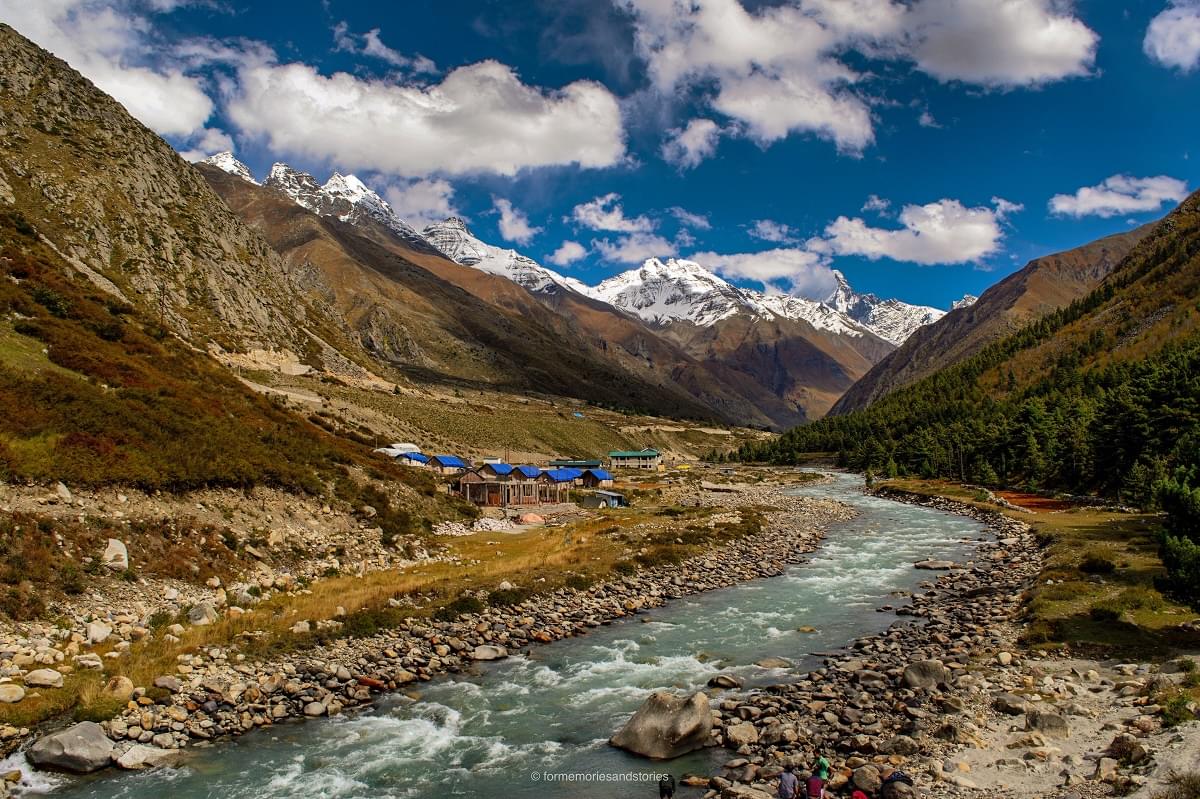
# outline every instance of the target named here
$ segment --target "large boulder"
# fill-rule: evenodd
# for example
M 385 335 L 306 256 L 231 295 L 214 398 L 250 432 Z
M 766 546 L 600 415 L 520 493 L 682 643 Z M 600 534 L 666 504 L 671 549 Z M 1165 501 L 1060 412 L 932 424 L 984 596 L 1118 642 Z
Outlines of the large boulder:
M 221 617 L 211 601 L 201 601 L 187 611 L 187 616 L 190 624 L 197 626 L 204 626 L 213 624 Z
M 117 571 L 125 571 L 129 569 L 129 561 L 127 549 L 124 543 L 117 539 L 110 538 L 102 555 L 101 562 L 110 569 Z
M 502 659 L 507 657 L 507 652 L 505 648 L 501 646 L 483 644 L 476 646 L 472 653 L 472 658 L 477 661 L 490 661 Z
M 906 687 L 913 688 L 932 689 L 942 685 L 947 685 L 951 678 L 950 672 L 941 661 L 933 660 L 926 660 L 910 663 L 903 671 L 903 682 Z
M 884 783 L 879 793 L 880 799 L 918 799 L 919 795 L 914 787 L 903 782 L 894 781 Z
M 713 722 L 708 696 L 700 691 L 685 698 L 666 691 L 658 691 L 651 694 L 625 725 L 610 741 L 612 745 L 643 756 L 658 759 L 670 759 L 709 745 Z
M 739 748 L 745 745 L 757 743 L 759 739 L 759 734 L 757 728 L 751 722 L 744 722 L 727 727 L 725 731 L 725 739 L 728 744 L 735 748 Z
M 1037 732 L 1048 738 L 1066 738 L 1070 735 L 1068 721 L 1061 715 L 1048 711 L 1031 709 L 1026 712 L 1026 731 Z
M 27 750 L 27 760 L 37 768 L 62 770 L 77 773 L 89 773 L 108 766 L 115 746 L 98 723 L 86 721 L 40 738 Z
M 12 704 L 19 702 L 25 697 L 25 689 L 18 685 L 8 683 L 4 684 L 0 684 L 0 702 Z
M 882 780 L 878 768 L 871 764 L 864 764 L 853 771 L 851 781 L 855 788 L 865 792 L 869 795 L 874 795 L 880 788 L 882 784 Z
M 170 750 L 142 744 L 136 744 L 116 758 L 115 762 L 121 768 L 131 770 L 140 770 L 170 765 L 179 760 L 182 754 L 181 750 Z
M 65 682 L 62 674 L 56 670 L 47 668 L 43 668 L 28 672 L 24 677 L 24 681 L 27 687 L 52 688 L 61 688 Z
M 999 712 L 1007 715 L 1018 716 L 1024 714 L 1028 708 L 1029 702 L 1021 696 L 1009 693 L 1001 693 L 994 698 L 993 703 L 993 707 Z

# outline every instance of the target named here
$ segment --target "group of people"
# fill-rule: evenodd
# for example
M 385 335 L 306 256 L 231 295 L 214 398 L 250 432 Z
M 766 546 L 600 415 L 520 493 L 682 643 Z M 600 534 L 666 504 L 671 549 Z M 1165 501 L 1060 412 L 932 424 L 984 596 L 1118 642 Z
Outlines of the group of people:
M 824 756 L 818 758 L 810 775 L 802 781 L 797 774 L 794 766 L 788 764 L 780 776 L 777 794 L 778 799 L 835 799 L 828 787 L 832 767 Z M 672 799 L 675 793 L 676 783 L 674 777 L 665 773 L 659 783 L 660 799 Z M 901 782 L 912 785 L 912 779 L 900 771 L 894 771 L 884 780 L 885 784 L 892 781 Z M 871 799 L 863 790 L 854 790 L 850 795 L 850 799 Z
M 780 777 L 780 781 L 777 793 L 778 799 L 829 799 L 830 795 L 826 789 L 830 774 L 830 764 L 826 758 L 820 756 L 810 776 L 802 783 L 796 774 L 794 766 L 788 764 Z

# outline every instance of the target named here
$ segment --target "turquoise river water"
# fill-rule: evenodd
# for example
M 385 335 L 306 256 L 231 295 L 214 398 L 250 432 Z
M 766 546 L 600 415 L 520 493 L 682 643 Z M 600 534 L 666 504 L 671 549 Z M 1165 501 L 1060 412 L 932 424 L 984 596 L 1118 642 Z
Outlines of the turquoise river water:
M 875 611 L 880 604 L 905 604 L 894 592 L 911 591 L 931 575 L 911 568 L 921 558 L 962 559 L 987 532 L 982 524 L 962 517 L 865 495 L 858 476 L 836 473 L 831 481 L 796 489 L 798 494 L 836 498 L 858 508 L 857 518 L 830 526 L 827 538 L 806 563 L 793 566 L 783 575 L 682 599 L 637 618 L 597 629 L 589 635 L 536 648 L 530 655 L 489 664 L 474 674 L 444 677 L 421 686 L 419 701 L 399 696 L 381 699 L 374 708 L 332 719 L 282 725 L 194 751 L 183 768 L 136 774 L 109 771 L 90 779 L 39 776 L 25 795 L 47 793 L 58 799 L 93 797 L 132 799 L 281 799 L 293 797 L 372 799 L 379 797 L 540 799 L 657 796 L 655 773 L 707 772 L 729 752 L 700 752 L 666 763 L 653 763 L 611 748 L 606 742 L 652 689 L 695 690 L 718 672 L 738 673 L 750 685 L 787 680 L 787 671 L 760 669 L 753 662 L 772 655 L 787 658 L 802 672 L 819 665 L 820 655 L 888 627 L 897 617 Z M 796 631 L 805 624 L 817 628 L 815 635 Z

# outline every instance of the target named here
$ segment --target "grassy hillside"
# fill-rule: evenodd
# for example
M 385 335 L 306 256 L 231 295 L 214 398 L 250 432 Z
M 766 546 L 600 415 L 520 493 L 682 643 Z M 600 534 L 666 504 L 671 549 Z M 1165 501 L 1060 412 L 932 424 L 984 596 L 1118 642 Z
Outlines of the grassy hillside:
M 896 350 L 886 356 L 839 398 L 832 411 L 835 415 L 860 410 L 889 393 L 975 355 L 990 343 L 1017 332 L 1029 323 L 1090 293 L 1133 249 L 1154 228 L 1155 222 L 1133 230 L 1108 236 L 1073 249 L 1035 259 L 985 291 L 973 305 L 953 310 L 937 322 L 918 329 Z
M 0 475 L 5 479 L 60 480 L 83 485 L 122 483 L 148 488 L 246 487 L 260 484 L 313 493 L 322 491 L 326 481 L 342 474 L 342 465 L 365 464 L 391 479 L 416 484 L 421 476 L 371 457 L 367 447 L 327 433 L 244 387 L 236 378 L 129 307 L 77 277 L 64 261 L 37 238 L 19 213 L 0 212 L 0 316 Z
M 794 429 L 776 441 L 742 448 L 739 457 L 789 463 L 809 451 L 836 451 L 848 466 L 892 475 L 949 476 L 978 482 L 1119 496 L 1143 505 L 1150 501 L 1153 485 L 1175 469 L 1196 466 L 1200 441 L 1200 195 L 1193 195 L 1154 229 L 1093 293 L 989 346 L 974 357 L 883 398 L 865 410 Z

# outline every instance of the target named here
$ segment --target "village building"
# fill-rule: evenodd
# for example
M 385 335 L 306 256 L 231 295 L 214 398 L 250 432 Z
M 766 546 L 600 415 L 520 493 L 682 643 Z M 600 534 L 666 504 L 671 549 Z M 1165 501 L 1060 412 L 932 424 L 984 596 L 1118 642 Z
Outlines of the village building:
M 468 470 L 468 464 L 458 457 L 451 455 L 434 455 L 428 459 L 428 467 L 440 474 L 447 475 L 459 474 Z
M 583 470 L 601 468 L 602 464 L 600 460 L 563 459 L 551 460 L 548 464 L 550 468 L 573 468 Z
M 610 465 L 615 468 L 659 469 L 662 462 L 662 456 L 660 452 L 654 449 L 644 449 L 633 451 L 613 451 L 609 452 Z
M 600 468 L 588 468 L 583 471 L 581 478 L 581 484 L 587 488 L 610 488 L 613 484 L 613 477 L 608 471 Z
M 486 463 L 479 467 L 465 472 L 458 481 L 458 491 L 467 500 L 480 506 L 505 508 L 537 505 L 543 502 L 539 478 L 541 471 L 537 467 L 524 465 L 515 466 L 504 463 Z
M 420 468 L 427 468 L 429 465 L 430 458 L 418 452 L 404 452 L 394 457 L 396 461 L 402 464 Z
M 611 508 L 628 507 L 628 503 L 624 495 L 616 492 L 604 490 L 599 490 L 593 494 L 582 499 L 580 503 L 582 507 L 595 509 L 602 508 Z
M 574 469 L 563 468 L 542 470 L 538 479 L 540 500 L 545 503 L 558 503 L 570 501 L 569 490 L 582 475 L 581 471 Z

